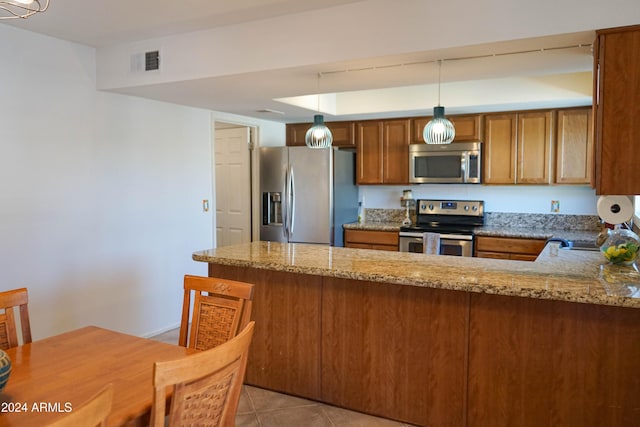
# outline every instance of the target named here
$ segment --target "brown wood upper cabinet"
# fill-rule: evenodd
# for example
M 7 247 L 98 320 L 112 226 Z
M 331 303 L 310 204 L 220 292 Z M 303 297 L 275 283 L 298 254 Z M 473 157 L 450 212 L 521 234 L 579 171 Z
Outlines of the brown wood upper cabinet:
M 637 169 L 640 162 L 640 33 L 640 25 L 610 29 L 598 31 L 594 51 L 594 77 L 595 145 L 595 166 L 594 183 L 596 194 L 607 195 L 623 194 L 628 195 L 640 194 L 640 181 L 637 175 Z
M 480 141 L 482 136 L 482 131 L 481 127 L 482 123 L 480 115 L 460 115 L 458 116 L 445 116 L 453 123 L 455 130 L 455 137 L 453 142 L 473 142 Z M 431 117 L 423 117 L 419 118 L 415 118 L 411 120 L 411 144 L 424 143 L 423 134 L 423 130 L 425 126 L 431 119 Z
M 555 184 L 590 184 L 592 179 L 593 164 L 592 111 L 590 107 L 581 108 L 557 110 L 556 145 L 556 159 Z
M 552 140 L 553 118 L 552 111 L 537 111 L 500 114 L 485 115 L 484 160 L 484 184 L 550 184 L 552 175 Z
M 351 121 L 345 121 L 343 122 L 326 122 L 327 127 L 331 130 L 333 137 L 333 141 L 332 146 L 339 147 L 355 147 L 355 123 Z M 305 135 L 307 131 L 313 124 L 311 123 L 298 123 L 294 124 L 286 124 L 286 146 L 305 146 Z
M 357 160 L 356 168 L 357 184 L 408 184 L 408 149 L 410 134 L 410 119 L 399 119 L 397 120 L 376 120 L 356 122 L 356 138 Z

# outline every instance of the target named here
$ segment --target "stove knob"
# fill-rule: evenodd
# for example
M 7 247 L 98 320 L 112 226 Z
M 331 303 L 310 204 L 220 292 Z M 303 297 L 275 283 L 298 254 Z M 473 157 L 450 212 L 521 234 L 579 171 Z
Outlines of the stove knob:
M 472 209 L 474 212 L 477 211 L 478 211 L 478 207 L 477 206 L 473 206 Z
M 429 207 L 429 210 L 433 210 L 434 209 L 434 205 L 432 204 L 431 204 L 427 207 Z
M 465 205 L 464 208 L 465 211 L 469 211 L 469 206 L 467 205 Z

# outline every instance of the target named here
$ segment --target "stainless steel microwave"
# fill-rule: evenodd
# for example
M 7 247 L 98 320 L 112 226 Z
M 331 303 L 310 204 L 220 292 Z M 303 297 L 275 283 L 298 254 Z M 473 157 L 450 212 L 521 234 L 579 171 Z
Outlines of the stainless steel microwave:
M 481 183 L 481 142 L 470 142 L 468 143 L 455 143 L 439 145 L 435 144 L 411 144 L 409 150 L 409 165 L 410 175 L 409 179 L 411 183 L 462 183 L 477 184 Z

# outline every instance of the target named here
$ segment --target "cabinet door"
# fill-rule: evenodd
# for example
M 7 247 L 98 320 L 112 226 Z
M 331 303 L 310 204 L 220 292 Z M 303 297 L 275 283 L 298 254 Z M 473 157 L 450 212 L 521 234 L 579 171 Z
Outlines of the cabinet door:
M 594 56 L 597 82 L 594 94 L 596 117 L 596 161 L 595 182 L 596 194 L 610 195 L 623 194 L 640 194 L 640 182 L 637 171 L 640 163 L 640 144 L 638 140 L 640 133 L 640 55 L 640 26 L 635 26 L 599 31 Z
M 286 124 L 286 146 L 305 146 L 305 136 L 307 131 L 312 125 L 312 123 L 297 123 L 293 124 Z
M 410 120 L 390 120 L 383 122 L 383 183 L 388 184 L 408 184 L 409 180 L 409 167 L 408 158 L 409 154 Z
M 356 166 L 357 180 L 357 184 L 383 184 L 383 140 L 382 123 L 378 121 L 364 121 L 356 123 L 356 138 L 357 160 Z
M 426 125 L 433 117 L 421 117 L 417 118 L 411 119 L 411 137 L 410 144 L 424 144 L 423 134 L 423 130 Z
M 481 140 L 482 132 L 482 123 L 481 116 L 479 114 L 475 115 L 445 116 L 453 123 L 456 134 L 453 142 L 476 142 Z M 421 118 L 415 118 L 411 120 L 411 144 L 418 143 L 424 143 L 423 134 L 424 126 L 430 121 L 432 117 L 425 117 Z
M 454 142 L 476 142 L 481 140 L 481 115 L 462 115 L 460 116 L 451 116 L 447 118 L 453 123 L 455 130 L 455 135 Z
M 333 137 L 332 146 L 339 147 L 355 147 L 355 137 L 354 133 L 355 127 L 354 122 L 329 122 L 325 123 L 332 133 Z M 294 124 L 286 124 L 286 146 L 305 146 L 305 137 L 307 130 L 314 124 L 310 123 L 298 123 Z
M 331 130 L 333 137 L 333 141 L 332 145 L 336 147 L 355 147 L 355 122 L 329 122 L 325 124 Z
M 555 182 L 559 184 L 590 184 L 592 175 L 593 165 L 592 112 L 591 107 L 575 109 L 559 110 L 557 116 L 556 151 L 556 165 Z
M 497 114 L 485 116 L 485 133 L 483 163 L 483 182 L 486 184 L 515 184 L 516 180 L 516 114 Z
M 551 150 L 552 132 L 552 115 L 551 111 L 538 111 L 540 112 L 518 113 L 517 138 L 517 155 L 518 159 L 517 168 L 517 178 L 515 182 L 525 184 L 551 184 L 551 168 L 552 154 Z

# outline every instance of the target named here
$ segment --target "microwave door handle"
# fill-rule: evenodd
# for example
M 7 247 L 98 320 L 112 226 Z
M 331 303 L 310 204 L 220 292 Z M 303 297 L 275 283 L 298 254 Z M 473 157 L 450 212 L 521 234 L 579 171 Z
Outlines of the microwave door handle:
M 463 152 L 461 155 L 461 168 L 462 182 L 464 183 L 468 182 L 468 174 L 469 174 L 467 165 L 468 161 L 468 152 Z

